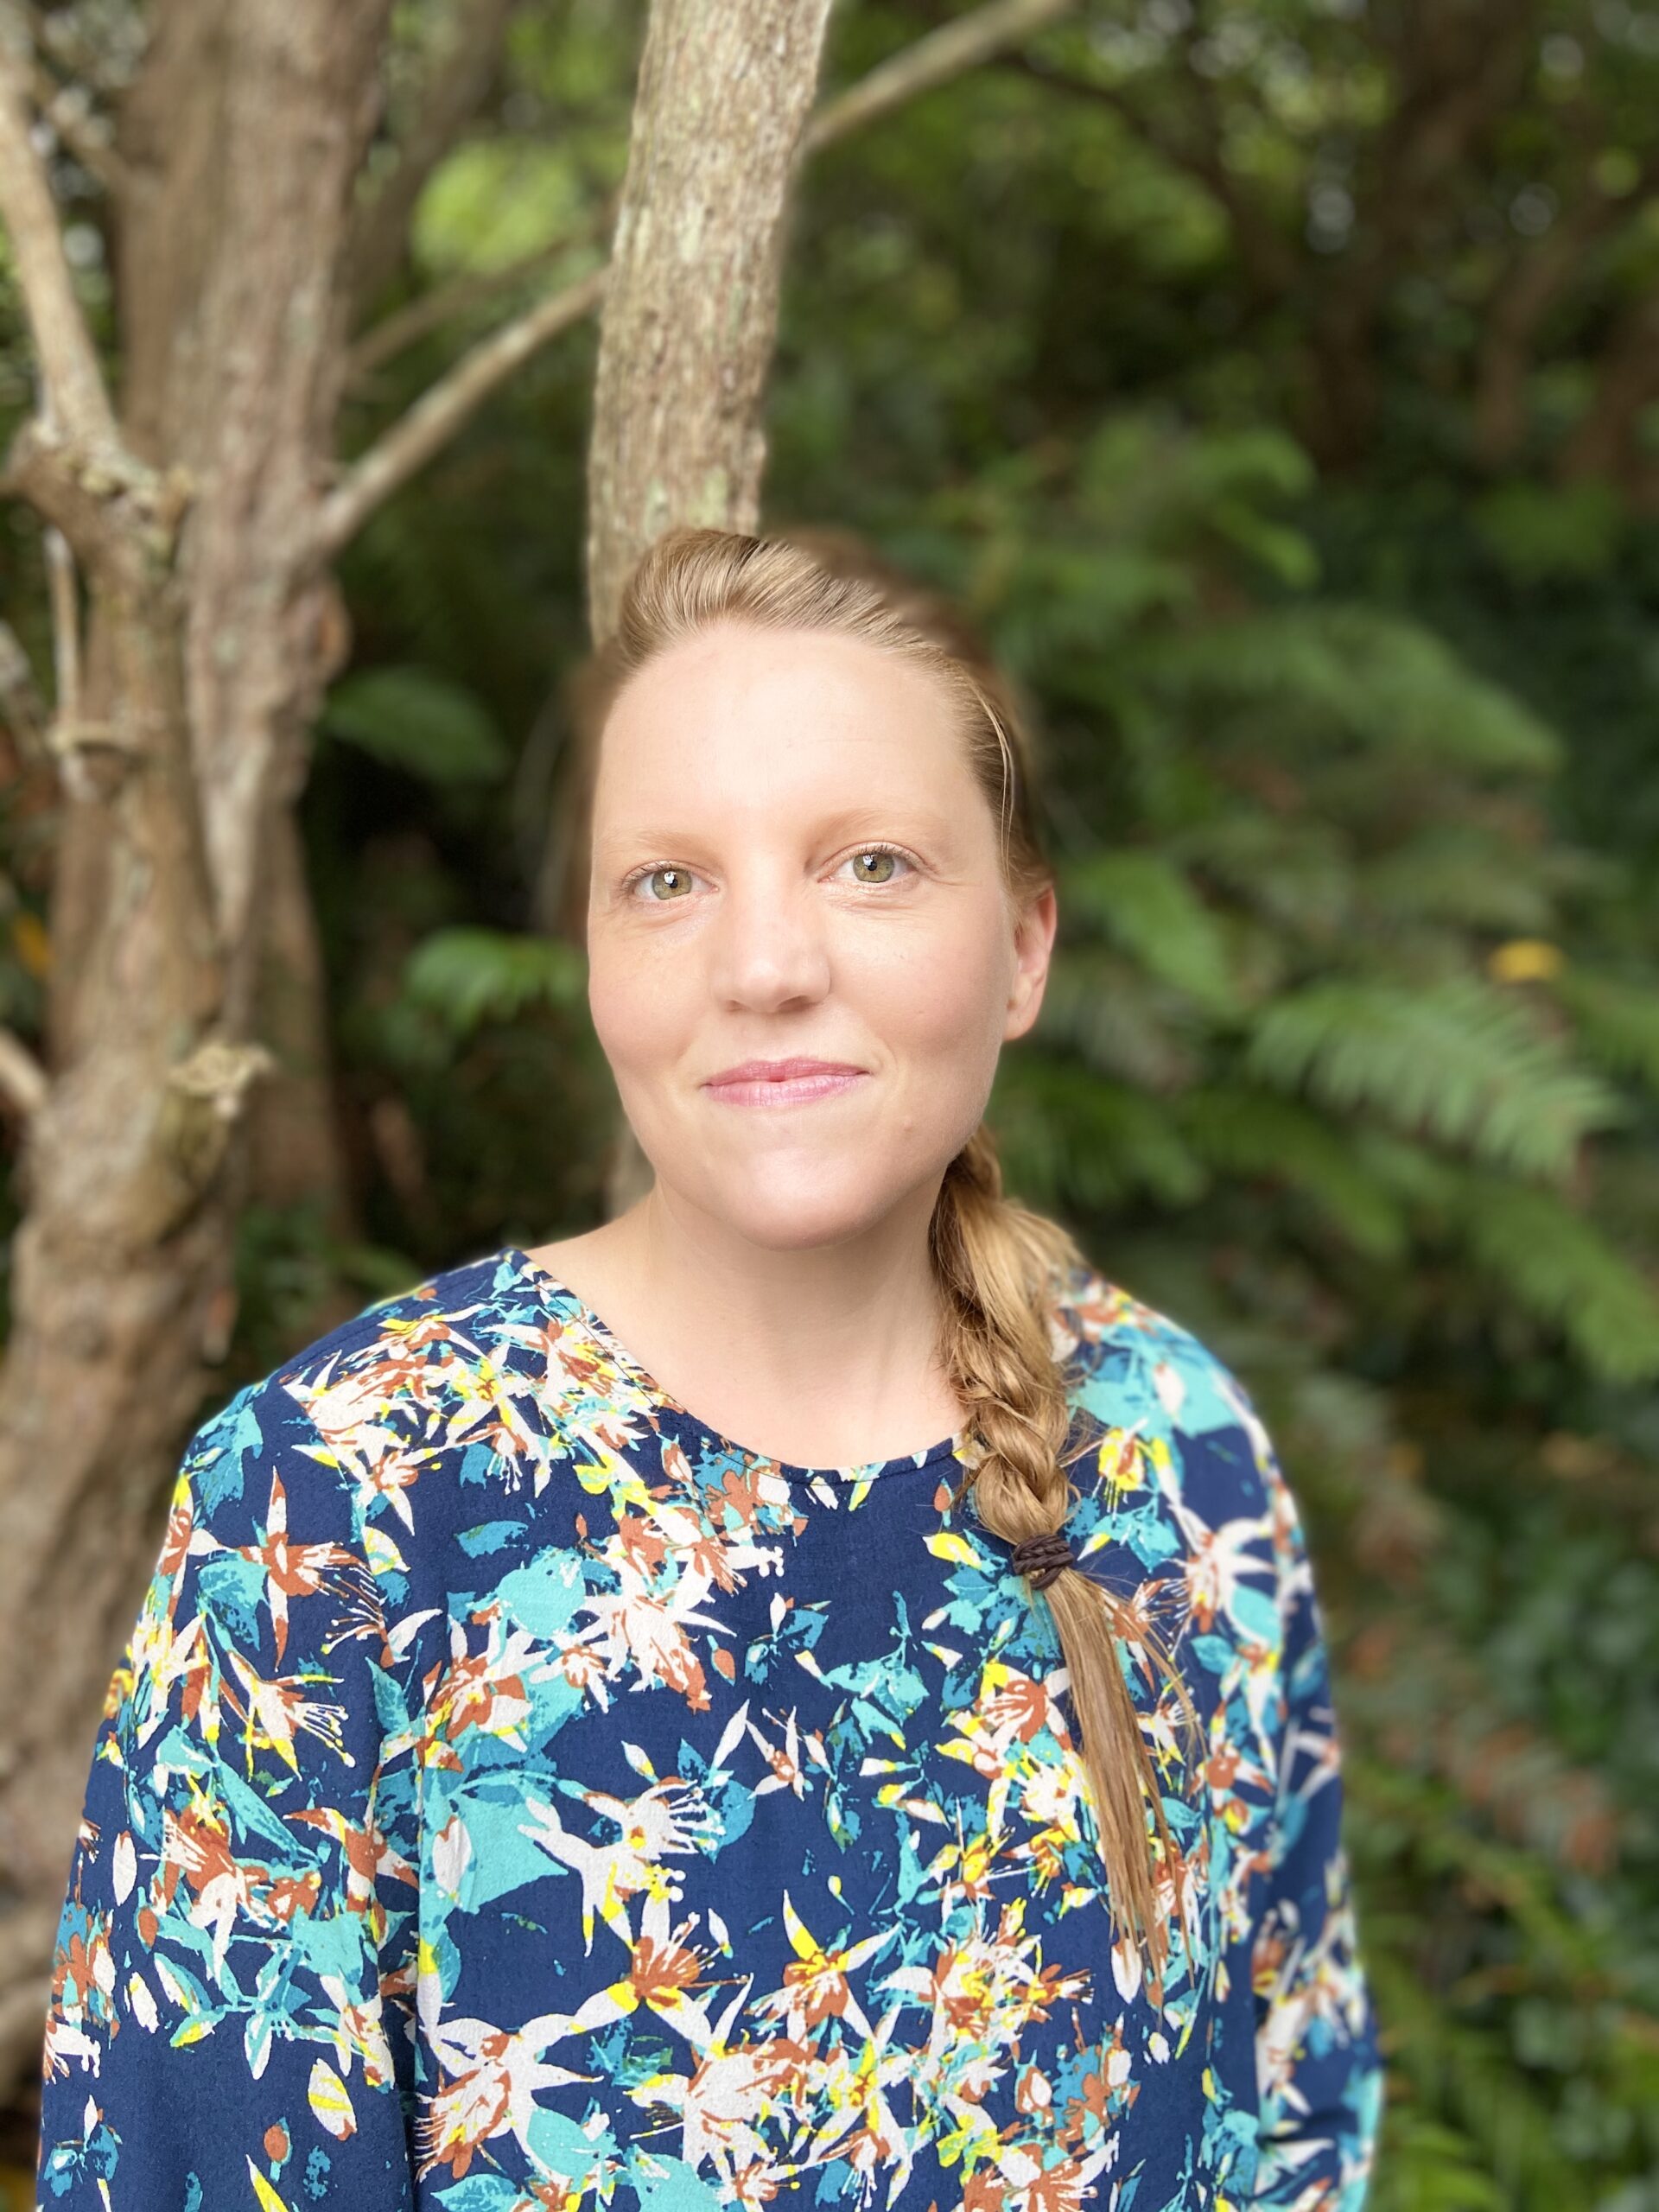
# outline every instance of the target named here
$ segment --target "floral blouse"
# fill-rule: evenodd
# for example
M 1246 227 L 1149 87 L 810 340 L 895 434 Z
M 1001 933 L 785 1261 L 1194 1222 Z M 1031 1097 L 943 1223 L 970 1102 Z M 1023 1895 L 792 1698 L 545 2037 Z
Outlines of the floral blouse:
M 1384 2082 L 1342 1838 L 1340 1758 L 1321 1623 L 1298 1510 L 1245 1389 L 1188 1331 L 1089 1269 L 1058 1284 L 1050 1337 L 1103 1442 L 1071 1465 L 1071 1539 L 1083 1566 L 1156 1623 L 1205 1727 L 1203 1773 L 1183 1785 L 1174 1692 L 1138 1643 L 1120 1647 L 1178 1849 L 1158 1888 L 1173 1948 L 1160 1991 L 1112 1929 L 1053 1617 L 956 1488 L 976 1461 L 966 1430 L 912 1456 L 836 1469 L 784 1464 L 715 1434 L 661 1389 L 593 1311 L 521 1249 L 509 1247 L 372 1306 L 226 1403 L 188 1443 L 153 1577 L 99 1725 L 58 1934 L 44 2045 L 39 2202 L 70 2212 L 293 2212 L 321 2202 L 362 2212 L 691 2212 L 773 2204 L 952 2212 L 1160 2212 L 1253 2205 L 1357 2212 L 1369 2187 Z

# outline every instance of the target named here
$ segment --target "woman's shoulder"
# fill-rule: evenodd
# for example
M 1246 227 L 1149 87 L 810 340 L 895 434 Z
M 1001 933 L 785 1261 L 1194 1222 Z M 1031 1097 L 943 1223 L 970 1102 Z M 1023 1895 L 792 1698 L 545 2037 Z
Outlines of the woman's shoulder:
M 525 1321 L 524 1301 L 512 1295 L 521 1284 L 508 1249 L 445 1268 L 372 1300 L 235 1390 L 200 1423 L 186 1445 L 179 1477 L 203 1505 L 220 1505 L 227 1491 L 241 1492 L 249 1460 L 269 1462 L 290 1492 L 297 1481 L 310 1490 L 354 1491 L 359 1513 L 386 1484 L 385 1463 L 415 1428 L 424 1436 L 429 1458 L 442 1449 L 446 1437 L 465 1443 L 456 1408 L 484 1407 L 507 1366 L 507 1341 Z
M 1210 1527 L 1245 1516 L 1273 1520 L 1291 1509 L 1275 1449 L 1249 1389 L 1227 1359 L 1196 1330 L 1089 1263 L 1066 1270 L 1051 1316 L 1051 1345 L 1067 1373 L 1071 1402 L 1102 1431 L 1097 1457 L 1109 1495 L 1120 1499 L 1131 1488 L 1198 1511 Z
M 408 1287 L 379 1295 L 315 1336 L 263 1373 L 242 1383 L 210 1418 L 219 1424 L 257 1405 L 274 1418 L 283 1418 L 285 1400 L 292 1425 L 302 1427 L 310 1404 L 341 1376 L 363 1372 L 396 1359 L 398 1370 L 430 1357 L 432 1347 L 459 1342 L 479 1311 L 501 1303 L 501 1287 L 511 1278 L 510 1253 L 504 1251 L 457 1264 L 412 1281 Z

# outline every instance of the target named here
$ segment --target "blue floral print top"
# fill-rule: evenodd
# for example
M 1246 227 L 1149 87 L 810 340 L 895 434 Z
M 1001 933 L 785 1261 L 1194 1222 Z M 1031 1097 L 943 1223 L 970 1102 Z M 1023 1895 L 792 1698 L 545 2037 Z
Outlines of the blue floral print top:
M 39 2202 L 71 2212 L 294 2212 L 321 2202 L 362 2212 L 690 2212 L 777 2204 L 955 2212 L 1173 2212 L 1256 2205 L 1357 2212 L 1374 2161 L 1383 2078 L 1340 1829 L 1341 1769 L 1320 1618 L 1298 1511 L 1245 1389 L 1188 1331 L 1087 1268 L 1056 1284 L 1050 1337 L 1103 1442 L 1072 1464 L 1070 1534 L 1084 1565 L 1155 1622 L 1205 1726 L 1204 1775 L 1182 1789 L 1173 1690 L 1132 1642 L 1121 1658 L 1155 1757 L 1179 1862 L 1160 1871 L 1173 1958 L 1159 1992 L 1112 1935 L 1053 1618 L 956 1488 L 975 1459 L 965 1430 L 912 1457 L 829 1470 L 782 1464 L 717 1436 L 664 1393 L 576 1294 L 512 1247 L 367 1307 L 206 1420 L 185 1451 L 156 1569 L 99 1726 L 59 1929 L 44 2047 Z

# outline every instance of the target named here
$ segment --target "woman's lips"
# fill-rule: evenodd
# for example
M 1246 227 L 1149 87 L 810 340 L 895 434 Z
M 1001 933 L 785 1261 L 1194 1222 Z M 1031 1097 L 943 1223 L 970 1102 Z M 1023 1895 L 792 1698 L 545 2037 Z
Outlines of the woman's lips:
M 705 1087 L 711 1097 L 728 1104 L 775 1109 L 836 1094 L 868 1079 L 868 1071 L 842 1067 L 825 1067 L 784 1078 L 758 1078 L 748 1077 L 710 1081 Z

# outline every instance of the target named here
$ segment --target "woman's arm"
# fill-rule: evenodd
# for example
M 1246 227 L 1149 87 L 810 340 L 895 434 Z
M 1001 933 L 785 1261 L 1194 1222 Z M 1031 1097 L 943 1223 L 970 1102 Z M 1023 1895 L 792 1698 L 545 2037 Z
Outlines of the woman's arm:
M 1246 1400 L 1246 1415 L 1273 1508 L 1278 1610 L 1282 1630 L 1277 1799 L 1269 1831 L 1271 1860 L 1257 1893 L 1253 1959 L 1261 2124 L 1255 2203 L 1295 2212 L 1360 2212 L 1374 2164 L 1384 2086 L 1374 2010 L 1361 1954 L 1342 1827 L 1341 1758 L 1320 1611 L 1300 1513 L 1271 1446 Z
M 283 2212 L 327 2200 L 372 2212 L 406 2212 L 415 2201 L 405 2120 L 412 2116 L 416 1879 L 413 1762 L 383 1759 L 383 1714 L 397 1711 L 395 1664 L 359 1518 L 342 1471 L 276 1375 L 242 1391 L 195 1433 L 182 1459 L 159 1559 L 98 1728 L 57 1940 L 44 2056 L 38 2202 L 74 2212 L 166 2212 L 244 2205 Z

